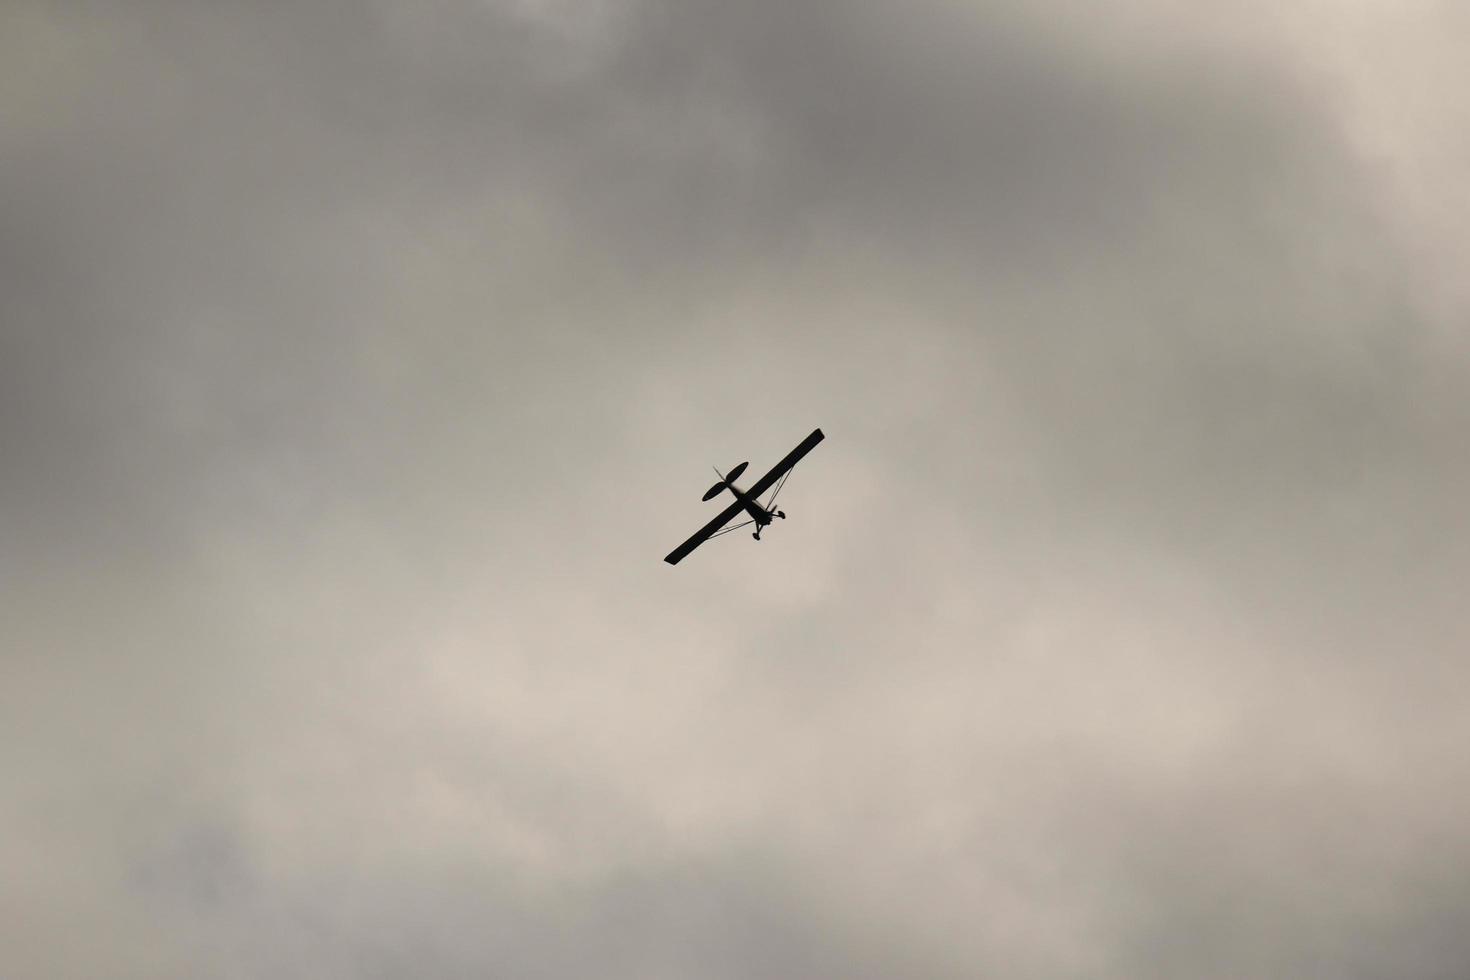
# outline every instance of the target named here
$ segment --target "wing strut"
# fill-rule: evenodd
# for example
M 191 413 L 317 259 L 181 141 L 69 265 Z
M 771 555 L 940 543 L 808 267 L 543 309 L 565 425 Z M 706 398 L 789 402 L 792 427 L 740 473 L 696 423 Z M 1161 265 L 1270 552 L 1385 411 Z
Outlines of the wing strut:
M 724 529 L 709 535 L 709 539 L 723 535 L 739 529 L 755 522 L 752 518 L 739 524 L 733 525 Z
M 774 506 L 776 499 L 790 474 L 793 470 L 788 469 L 780 478 L 769 499 L 762 505 L 764 509 L 770 511 Z

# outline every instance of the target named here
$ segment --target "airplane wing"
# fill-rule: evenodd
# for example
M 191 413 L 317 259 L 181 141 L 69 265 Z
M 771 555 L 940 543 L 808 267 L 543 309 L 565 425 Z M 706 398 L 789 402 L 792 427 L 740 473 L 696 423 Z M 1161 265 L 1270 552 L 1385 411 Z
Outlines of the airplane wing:
M 745 505 L 743 501 L 735 501 L 712 520 L 670 553 L 664 560 L 671 565 L 676 564 L 735 517 L 744 511 Z
M 825 438 L 823 432 L 818 427 L 794 449 L 746 491 L 751 498 L 757 499 L 819 443 Z

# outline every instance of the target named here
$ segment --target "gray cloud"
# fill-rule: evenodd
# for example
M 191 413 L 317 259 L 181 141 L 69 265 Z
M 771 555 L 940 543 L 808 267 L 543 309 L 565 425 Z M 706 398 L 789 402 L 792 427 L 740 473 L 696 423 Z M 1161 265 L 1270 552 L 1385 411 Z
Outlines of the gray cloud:
M 582 976 L 1451 977 L 1463 971 L 1464 641 L 1455 587 L 1468 569 L 1460 229 L 1451 188 L 1460 150 L 1434 121 L 1454 109 L 1453 14 L 1427 7 L 1177 10 L 1141 1 L 1094 13 L 1058 5 L 525 3 L 340 4 L 13 4 L 0 18 L 0 527 L 4 532 L 0 961 L 7 976 Z M 831 437 L 793 479 L 780 535 L 715 542 L 673 571 L 657 558 L 705 518 L 703 467 L 774 460 L 814 424 Z

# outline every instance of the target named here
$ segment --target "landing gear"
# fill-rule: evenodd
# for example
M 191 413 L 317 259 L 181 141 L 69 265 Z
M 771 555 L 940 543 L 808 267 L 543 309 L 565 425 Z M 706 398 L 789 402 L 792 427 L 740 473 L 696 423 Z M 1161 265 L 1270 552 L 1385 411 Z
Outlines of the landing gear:
M 781 519 L 785 519 L 786 516 L 783 511 L 778 510 L 774 516 Z
M 758 541 L 760 540 L 760 536 L 759 532 L 755 532 L 752 536 L 754 540 Z

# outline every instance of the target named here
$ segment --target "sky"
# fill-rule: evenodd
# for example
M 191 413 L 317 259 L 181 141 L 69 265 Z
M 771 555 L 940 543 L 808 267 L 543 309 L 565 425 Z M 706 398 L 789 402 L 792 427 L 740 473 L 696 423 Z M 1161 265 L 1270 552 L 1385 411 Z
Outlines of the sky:
M 1470 623 L 1459 602 L 1470 568 L 1469 110 L 1465 4 L 1406 0 L 837 3 L 833 0 L 8 1 L 0 11 L 0 973 L 9 978 L 936 978 L 1460 978 L 1470 963 Z M 710 466 L 769 466 L 818 425 L 828 437 L 792 475 L 769 533 L 711 541 L 675 568 L 660 559 L 712 515 Z

